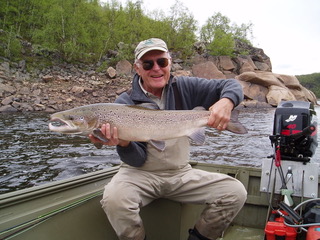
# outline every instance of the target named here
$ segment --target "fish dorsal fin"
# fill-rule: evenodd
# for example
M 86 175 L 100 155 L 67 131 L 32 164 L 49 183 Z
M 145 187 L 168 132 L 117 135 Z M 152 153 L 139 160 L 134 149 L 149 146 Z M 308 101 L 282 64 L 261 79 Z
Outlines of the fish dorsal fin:
M 165 147 L 165 142 L 163 141 L 154 140 L 150 140 L 149 143 L 155 148 L 159 151 L 163 152 L 164 151 L 166 146 Z
M 197 145 L 203 145 L 205 141 L 205 128 L 203 127 L 199 129 L 194 132 L 190 135 L 189 136 L 190 139 Z
M 141 108 L 144 109 L 155 110 L 159 110 L 159 108 L 157 104 L 153 103 L 140 103 L 142 104 L 132 105 L 128 105 L 129 107 L 141 109 Z

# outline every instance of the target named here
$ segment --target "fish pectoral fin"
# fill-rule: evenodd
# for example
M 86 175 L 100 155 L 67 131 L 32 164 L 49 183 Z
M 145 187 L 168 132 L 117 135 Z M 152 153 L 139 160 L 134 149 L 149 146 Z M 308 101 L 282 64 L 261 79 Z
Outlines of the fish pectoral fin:
M 150 140 L 149 142 L 153 147 L 162 152 L 163 151 L 164 151 L 166 146 L 165 145 L 165 141 L 154 140 Z
M 107 142 L 109 141 L 102 133 L 100 129 L 94 129 L 92 133 L 93 136 L 101 141 L 106 143 Z
M 197 145 L 203 145 L 205 141 L 205 128 L 203 128 L 205 127 L 201 128 L 194 132 L 190 135 L 189 136 L 190 139 Z

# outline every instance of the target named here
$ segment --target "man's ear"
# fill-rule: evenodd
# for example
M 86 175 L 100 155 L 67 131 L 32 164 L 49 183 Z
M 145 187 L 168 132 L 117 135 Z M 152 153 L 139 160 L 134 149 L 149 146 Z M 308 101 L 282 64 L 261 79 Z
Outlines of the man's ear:
M 136 72 L 139 76 L 141 75 L 140 72 L 140 68 L 139 64 L 135 63 L 134 64 L 134 68 Z

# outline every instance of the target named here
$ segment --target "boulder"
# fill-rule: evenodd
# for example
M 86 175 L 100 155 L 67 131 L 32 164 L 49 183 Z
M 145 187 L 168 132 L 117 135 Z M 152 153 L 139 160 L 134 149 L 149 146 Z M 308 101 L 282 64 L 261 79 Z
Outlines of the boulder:
M 117 74 L 117 72 L 113 67 L 109 67 L 107 70 L 107 75 L 108 73 L 109 78 L 115 78 Z
M 33 96 L 39 96 L 41 93 L 41 89 L 35 89 L 32 93 Z
M 225 74 L 226 79 L 234 79 L 236 76 L 236 74 L 230 71 L 223 71 L 224 76 Z
M 239 69 L 239 72 L 240 74 L 246 72 L 252 72 L 256 70 L 256 67 L 254 63 L 250 57 L 248 56 L 244 56 L 246 57 L 237 57 L 236 59 L 238 63 L 240 71 Z
M 71 88 L 71 92 L 77 94 L 83 93 L 85 90 L 85 88 L 81 86 L 74 86 Z
M 183 70 L 183 68 L 180 64 L 176 63 L 173 63 L 171 69 L 173 72 L 180 71 L 178 70 Z
M 18 110 L 12 106 L 10 105 L 4 105 L 6 106 L 1 106 L 0 108 L 0 112 L 17 112 Z
M 301 90 L 302 87 L 298 79 L 294 76 L 290 75 L 278 74 L 274 74 L 285 86 L 291 89 L 294 89 Z
M 224 70 L 225 71 L 230 71 L 232 72 L 235 68 L 235 66 L 233 62 L 229 56 L 221 56 L 218 58 L 218 62 L 219 68 Z
M 271 72 L 246 72 L 241 74 L 236 78 L 239 80 L 256 84 L 267 87 L 274 85 L 281 87 L 285 87 L 285 86 L 281 80 L 277 77 L 278 75 Z
M 247 72 L 240 74 L 235 78 L 239 80 L 243 87 L 245 98 L 250 99 L 257 100 L 263 102 L 265 95 L 268 104 L 275 106 L 282 100 L 290 100 L 309 101 L 315 104 L 317 103 L 317 100 L 313 93 L 303 87 L 295 76 L 285 75 L 281 74 L 277 74 L 270 72 L 264 72 L 260 71 L 258 72 Z
M 31 93 L 29 88 L 25 86 L 26 87 L 22 87 L 19 91 L 19 94 L 26 95 L 30 95 L 30 93 Z
M 220 71 L 218 69 L 214 63 L 210 61 L 208 61 L 206 62 L 194 65 L 192 68 L 193 75 L 196 77 L 204 78 L 209 79 L 224 79 L 226 78 L 224 74 Z
M 50 82 L 55 78 L 51 75 L 46 75 L 42 77 L 42 80 L 46 83 Z
M 14 96 L 12 95 L 10 96 L 9 96 L 3 99 L 1 102 L 2 105 L 7 105 L 11 104 L 14 100 Z
M 303 94 L 306 98 L 308 102 L 309 101 L 315 104 L 317 104 L 317 98 L 315 94 L 311 91 L 304 87 L 302 87 L 301 92 L 303 92 Z
M 2 93 L 7 94 L 14 94 L 16 92 L 16 88 L 11 85 L 7 84 L 4 84 L 0 83 L 0 96 Z
M 276 107 L 282 101 L 292 101 L 297 100 L 293 94 L 287 87 L 283 86 L 283 87 L 275 85 L 271 85 L 270 87 L 269 85 L 269 90 L 266 96 L 267 100 L 267 102 L 271 105 Z
M 244 95 L 246 99 L 255 100 L 257 101 L 266 103 L 267 101 L 266 96 L 269 90 L 268 89 L 268 88 L 257 84 L 241 81 L 239 81 L 242 86 Z
M 34 111 L 33 107 L 28 104 L 29 103 L 21 102 L 23 103 L 14 101 L 12 104 L 13 107 L 18 110 L 23 112 L 30 111 Z
M 258 70 L 263 71 L 271 71 L 271 69 L 269 65 L 263 62 L 255 61 L 254 62 L 254 63 Z
M 123 60 L 119 61 L 116 65 L 116 68 L 117 74 L 124 75 L 129 75 L 127 76 L 131 75 L 132 69 L 132 65 L 129 61 L 125 60 Z
M 179 70 L 172 73 L 173 76 L 188 76 L 188 77 L 192 76 L 192 75 L 191 71 L 181 70 Z

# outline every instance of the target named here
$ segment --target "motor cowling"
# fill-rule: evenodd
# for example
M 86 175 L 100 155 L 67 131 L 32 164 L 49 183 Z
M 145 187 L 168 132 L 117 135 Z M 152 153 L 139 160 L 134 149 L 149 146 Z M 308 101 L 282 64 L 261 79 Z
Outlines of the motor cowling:
M 313 103 L 300 101 L 281 101 L 275 112 L 273 134 L 270 138 L 272 144 L 276 144 L 280 145 L 281 160 L 288 160 L 308 162 L 315 152 L 318 144 L 317 141 L 317 123 L 316 114 Z

